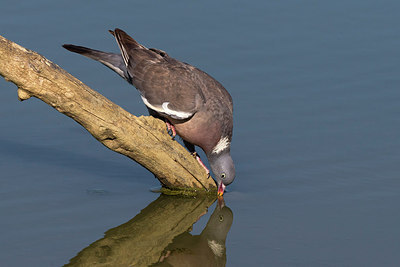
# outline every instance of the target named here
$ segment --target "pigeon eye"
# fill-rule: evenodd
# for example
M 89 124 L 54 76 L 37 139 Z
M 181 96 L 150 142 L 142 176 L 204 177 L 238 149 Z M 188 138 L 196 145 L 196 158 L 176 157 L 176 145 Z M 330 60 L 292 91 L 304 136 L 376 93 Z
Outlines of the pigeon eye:
M 222 177 L 224 179 L 226 176 L 225 172 L 224 174 L 223 172 L 221 175 L 221 179 Z
M 223 217 L 221 214 L 219 217 L 219 221 L 222 222 L 224 218 Z

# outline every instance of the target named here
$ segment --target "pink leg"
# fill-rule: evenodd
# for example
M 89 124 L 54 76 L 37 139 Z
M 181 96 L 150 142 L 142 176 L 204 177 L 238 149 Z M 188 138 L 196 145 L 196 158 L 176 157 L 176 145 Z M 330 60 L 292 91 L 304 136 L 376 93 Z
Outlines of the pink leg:
M 171 130 L 172 134 L 172 138 L 174 139 L 176 135 L 176 130 L 174 126 L 175 125 L 170 124 L 166 119 L 166 124 L 168 132 L 170 132 Z
M 193 154 L 193 157 L 194 155 L 196 159 L 205 170 L 208 175 L 209 176 L 210 176 L 210 172 L 203 162 L 202 161 L 201 159 L 195 151 Z

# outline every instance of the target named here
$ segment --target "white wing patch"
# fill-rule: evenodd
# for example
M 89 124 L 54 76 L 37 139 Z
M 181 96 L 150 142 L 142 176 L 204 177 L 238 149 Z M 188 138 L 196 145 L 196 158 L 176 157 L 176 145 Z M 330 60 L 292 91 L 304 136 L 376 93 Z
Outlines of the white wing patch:
M 142 99 L 144 103 L 147 107 L 160 113 L 165 114 L 173 118 L 178 119 L 186 119 L 192 116 L 193 114 L 194 113 L 180 111 L 176 111 L 168 108 L 169 102 L 165 102 L 160 106 L 155 106 L 149 103 L 145 97 L 141 96 Z
M 214 240 L 206 240 L 208 241 L 208 245 L 213 252 L 217 257 L 221 257 L 223 254 L 224 249 L 223 245 L 222 245 L 218 243 Z
M 213 153 L 217 154 L 221 152 L 228 147 L 229 147 L 230 143 L 230 142 L 227 136 L 226 136 L 222 138 L 221 138 L 215 147 L 213 148 L 212 153 Z
M 188 118 L 194 114 L 192 113 L 180 111 L 175 111 L 168 108 L 169 102 L 165 102 L 162 104 L 162 108 L 165 110 L 164 112 L 172 117 L 181 119 L 185 119 Z

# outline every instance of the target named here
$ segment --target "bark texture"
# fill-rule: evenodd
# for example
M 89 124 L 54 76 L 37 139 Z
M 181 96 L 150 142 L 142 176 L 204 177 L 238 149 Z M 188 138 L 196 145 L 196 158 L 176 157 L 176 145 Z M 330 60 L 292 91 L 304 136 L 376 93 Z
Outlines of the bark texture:
M 154 174 L 164 187 L 171 189 L 182 189 L 186 192 L 194 193 L 216 191 L 216 185 L 212 178 L 207 176 L 205 171 L 188 151 L 177 142 L 172 140 L 167 133 L 164 122 L 149 116 L 136 117 L 93 90 L 55 64 L 33 51 L 24 48 L 0 36 L 0 75 L 17 85 L 18 98 L 22 101 L 34 96 L 80 124 L 100 142 L 108 148 L 134 160 Z

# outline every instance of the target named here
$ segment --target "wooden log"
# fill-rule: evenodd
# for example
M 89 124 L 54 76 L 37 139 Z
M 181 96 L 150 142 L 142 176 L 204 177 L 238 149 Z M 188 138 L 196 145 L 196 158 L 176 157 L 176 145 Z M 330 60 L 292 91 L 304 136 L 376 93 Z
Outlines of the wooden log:
M 178 191 L 185 194 L 193 194 L 216 191 L 215 181 L 207 175 L 205 171 L 190 153 L 177 142 L 172 140 L 166 130 L 165 124 L 161 120 L 148 116 L 137 117 L 131 114 L 90 88 L 57 65 L 35 52 L 22 47 L 0 36 L 0 75 L 17 85 L 18 98 L 22 101 L 34 97 L 38 98 L 58 111 L 73 119 L 84 127 L 91 135 L 108 148 L 132 159 L 140 164 L 154 174 L 164 188 L 168 188 L 167 192 L 174 193 Z

